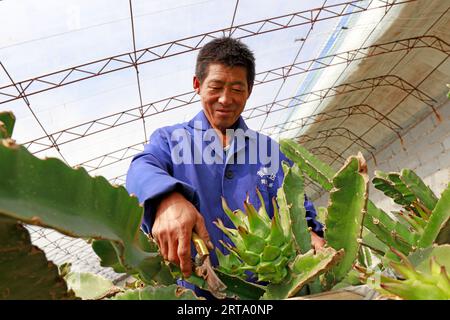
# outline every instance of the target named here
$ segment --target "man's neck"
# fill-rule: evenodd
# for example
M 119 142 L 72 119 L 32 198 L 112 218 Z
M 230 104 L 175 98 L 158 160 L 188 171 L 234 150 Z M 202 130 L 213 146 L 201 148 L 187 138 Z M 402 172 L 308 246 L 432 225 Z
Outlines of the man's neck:
M 226 135 L 226 130 L 222 130 L 215 128 L 214 129 L 218 135 L 218 137 L 219 137 L 223 147 L 226 147 L 230 145 L 232 137 Z

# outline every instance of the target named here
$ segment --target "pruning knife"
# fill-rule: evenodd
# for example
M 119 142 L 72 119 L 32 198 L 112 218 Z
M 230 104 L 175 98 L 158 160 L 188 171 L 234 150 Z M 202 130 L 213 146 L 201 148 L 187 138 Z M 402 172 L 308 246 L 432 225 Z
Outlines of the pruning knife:
M 217 298 L 222 299 L 227 296 L 223 292 L 227 287 L 220 279 L 215 272 L 212 266 L 210 258 L 210 254 L 208 248 L 205 243 L 196 232 L 192 232 L 192 240 L 194 243 L 197 253 L 195 257 L 195 274 L 198 276 L 203 278 L 207 282 L 209 291 Z

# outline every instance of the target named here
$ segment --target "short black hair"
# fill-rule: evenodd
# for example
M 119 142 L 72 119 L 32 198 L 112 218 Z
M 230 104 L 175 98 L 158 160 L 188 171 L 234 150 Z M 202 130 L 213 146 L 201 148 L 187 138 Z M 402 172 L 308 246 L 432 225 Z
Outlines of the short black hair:
M 209 65 L 213 63 L 219 63 L 229 67 L 241 66 L 245 68 L 247 72 L 247 82 L 249 91 L 251 91 L 254 83 L 255 73 L 255 59 L 252 51 L 243 43 L 240 40 L 229 37 L 224 37 L 220 38 L 216 38 L 205 45 L 200 51 L 197 58 L 195 74 L 201 83 L 206 78 Z

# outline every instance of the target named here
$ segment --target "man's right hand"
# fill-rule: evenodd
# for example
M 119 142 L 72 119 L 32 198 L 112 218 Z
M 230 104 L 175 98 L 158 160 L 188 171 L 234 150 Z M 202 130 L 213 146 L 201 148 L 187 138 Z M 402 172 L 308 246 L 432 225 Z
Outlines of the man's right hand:
M 154 224 L 152 230 L 152 234 L 159 246 L 162 255 L 164 259 L 180 266 L 181 271 L 185 277 L 189 277 L 192 271 L 191 258 L 191 238 L 193 230 L 203 239 L 211 250 L 213 247 L 206 229 L 202 215 L 198 212 L 194 205 L 187 200 L 183 195 L 177 192 L 173 192 L 162 199 L 157 209 Z

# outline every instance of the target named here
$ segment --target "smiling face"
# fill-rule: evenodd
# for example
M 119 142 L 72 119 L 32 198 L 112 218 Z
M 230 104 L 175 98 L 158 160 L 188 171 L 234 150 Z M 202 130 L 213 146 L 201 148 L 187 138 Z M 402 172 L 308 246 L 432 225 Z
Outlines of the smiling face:
M 226 129 L 231 127 L 238 119 L 244 109 L 247 100 L 250 95 L 247 80 L 247 73 L 245 68 L 239 66 L 233 67 L 229 67 L 222 64 L 214 63 L 209 65 L 207 75 L 202 82 L 194 75 L 193 85 L 195 90 L 200 96 L 204 112 L 212 127 L 219 130 L 224 134 Z

